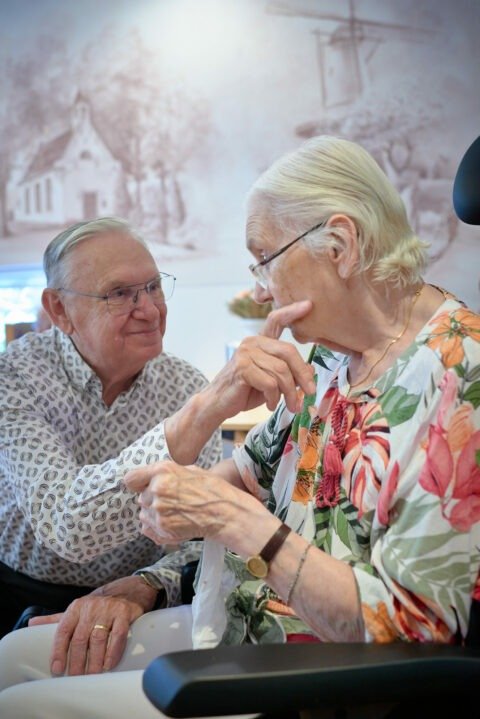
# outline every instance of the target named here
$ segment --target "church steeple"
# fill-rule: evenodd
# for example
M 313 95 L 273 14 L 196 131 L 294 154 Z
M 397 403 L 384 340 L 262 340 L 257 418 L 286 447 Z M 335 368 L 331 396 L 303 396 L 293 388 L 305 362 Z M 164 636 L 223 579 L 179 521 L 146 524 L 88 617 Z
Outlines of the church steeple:
M 90 121 L 90 106 L 88 101 L 80 91 L 78 91 L 72 107 L 71 115 L 72 121 L 72 128 L 78 131 L 88 122 Z

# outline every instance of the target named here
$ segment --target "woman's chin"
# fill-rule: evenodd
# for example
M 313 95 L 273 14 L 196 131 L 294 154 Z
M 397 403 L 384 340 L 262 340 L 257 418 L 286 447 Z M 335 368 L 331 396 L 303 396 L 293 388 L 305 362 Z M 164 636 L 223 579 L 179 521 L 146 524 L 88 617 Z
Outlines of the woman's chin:
M 302 332 L 301 329 L 294 325 L 288 328 L 293 338 L 297 343 L 301 344 L 305 344 L 310 343 L 314 341 L 311 337 Z

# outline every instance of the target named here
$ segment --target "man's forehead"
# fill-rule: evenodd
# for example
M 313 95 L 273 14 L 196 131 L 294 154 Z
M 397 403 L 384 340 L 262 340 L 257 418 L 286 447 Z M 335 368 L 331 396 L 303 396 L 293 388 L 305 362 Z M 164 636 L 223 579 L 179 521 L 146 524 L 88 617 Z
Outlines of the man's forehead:
M 96 287 L 104 288 L 145 282 L 153 278 L 159 272 L 154 259 L 146 247 L 132 238 L 113 234 L 103 237 L 92 237 L 77 245 L 78 252 L 72 252 L 71 261 L 71 271 L 73 275 L 80 274 L 83 280 L 88 280 L 89 284 L 94 283 Z

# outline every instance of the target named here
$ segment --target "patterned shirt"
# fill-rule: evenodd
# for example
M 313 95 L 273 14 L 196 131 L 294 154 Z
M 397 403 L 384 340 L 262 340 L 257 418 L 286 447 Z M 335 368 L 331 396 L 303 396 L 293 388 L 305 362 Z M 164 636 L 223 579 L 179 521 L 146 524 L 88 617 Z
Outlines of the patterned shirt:
M 480 317 L 452 299 L 447 299 L 391 368 L 366 391 L 350 391 L 347 375 L 349 358 L 318 347 L 313 357 L 317 394 L 304 397 L 302 412 L 294 417 L 282 403 L 268 421 L 250 431 L 244 447 L 234 450 L 234 459 L 248 489 L 266 503 L 269 509 L 315 546 L 352 566 L 358 586 L 365 628 L 365 641 L 386 642 L 395 640 L 451 642 L 466 636 L 472 597 L 480 598 L 480 584 L 476 585 L 480 564 Z M 228 551 L 225 562 L 231 574 L 236 576 L 237 586 L 226 598 L 228 620 L 223 642 L 316 640 L 313 633 L 265 583 L 250 576 L 242 560 Z
M 10 344 L 0 358 L 0 560 L 10 567 L 36 579 L 56 583 L 96 587 L 154 562 L 162 556 L 162 549 L 140 534 L 136 496 L 126 489 L 122 481 L 128 470 L 169 457 L 162 421 L 181 408 L 191 396 L 207 384 L 205 377 L 186 361 L 165 353 L 149 361 L 128 390 L 118 396 L 109 408 L 103 403 L 101 381 L 79 354 L 68 336 L 54 328 L 43 333 L 31 333 Z M 196 462 L 206 469 L 221 459 L 221 436 L 218 430 L 205 446 Z M 185 561 L 195 558 L 189 550 Z

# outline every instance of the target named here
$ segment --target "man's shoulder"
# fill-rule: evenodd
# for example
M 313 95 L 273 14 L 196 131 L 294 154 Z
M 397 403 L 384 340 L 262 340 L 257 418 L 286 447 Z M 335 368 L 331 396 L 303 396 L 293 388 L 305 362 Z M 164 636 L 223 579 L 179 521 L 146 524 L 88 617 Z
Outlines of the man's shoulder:
M 202 372 L 188 361 L 171 353 L 165 352 L 148 362 L 148 372 L 154 374 L 160 373 L 164 378 L 165 374 L 173 379 L 179 378 L 184 380 L 193 379 L 203 385 L 207 384 L 208 380 Z
M 5 351 L 0 354 L 0 364 L 3 370 L 7 372 L 11 370 L 21 374 L 26 371 L 35 369 L 37 374 L 40 369 L 39 364 L 50 364 L 58 362 L 58 349 L 57 351 L 53 330 L 47 330 L 41 333 L 30 332 L 17 339 L 10 342 Z

